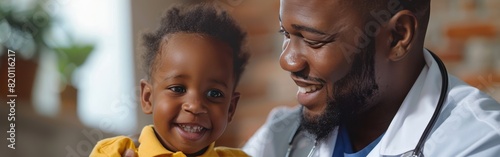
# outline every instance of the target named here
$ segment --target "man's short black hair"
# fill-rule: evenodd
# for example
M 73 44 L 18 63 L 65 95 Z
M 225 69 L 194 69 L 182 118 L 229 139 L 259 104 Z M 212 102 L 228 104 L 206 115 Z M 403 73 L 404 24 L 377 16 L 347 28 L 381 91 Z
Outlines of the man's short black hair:
M 416 11 L 429 5 L 430 4 L 430 0 L 360 0 L 362 1 L 357 1 L 372 6 L 380 7 L 385 6 L 387 6 L 387 4 L 392 3 L 399 3 L 404 7 L 402 8 L 407 9 L 411 11 Z
M 246 33 L 241 29 L 233 18 L 226 12 L 217 7 L 212 3 L 198 3 L 196 4 L 189 4 L 174 7 L 168 10 L 161 20 L 160 26 L 155 32 L 148 33 L 143 36 L 143 43 L 146 48 L 146 50 L 143 56 L 145 69 L 149 80 L 155 67 L 155 59 L 161 51 L 159 49 L 162 42 L 166 36 L 177 33 L 196 33 L 209 36 L 228 44 L 232 48 L 233 62 L 233 72 L 235 79 L 235 84 L 237 84 L 250 55 L 243 49 L 244 41 L 246 37 Z
M 431 0 L 352 0 L 354 1 L 349 1 L 352 5 L 357 7 L 361 9 L 363 15 L 369 19 L 367 20 L 373 20 L 372 12 L 378 12 L 384 10 L 390 12 L 392 17 L 396 13 L 402 10 L 408 10 L 413 12 L 420 24 L 419 28 L 426 30 L 427 28 L 429 18 L 430 14 L 430 4 Z
M 398 4 L 399 4 L 401 9 L 408 10 L 412 11 L 414 13 L 419 14 L 424 14 L 429 11 L 430 3 L 431 0 L 358 0 L 358 4 L 359 3 L 365 7 L 362 7 L 368 10 L 385 9 L 390 8 L 389 5 Z

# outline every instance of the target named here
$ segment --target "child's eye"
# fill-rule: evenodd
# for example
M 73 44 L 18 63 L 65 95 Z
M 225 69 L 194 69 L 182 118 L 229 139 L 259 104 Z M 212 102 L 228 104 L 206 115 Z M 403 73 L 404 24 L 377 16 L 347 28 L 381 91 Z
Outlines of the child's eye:
M 186 89 L 184 87 L 180 86 L 172 86 L 174 87 L 169 87 L 168 89 L 176 93 L 185 93 L 186 91 Z
M 222 92 L 219 90 L 214 89 L 209 91 L 208 90 L 207 96 L 210 97 L 216 98 L 221 97 L 223 97 L 224 96 Z

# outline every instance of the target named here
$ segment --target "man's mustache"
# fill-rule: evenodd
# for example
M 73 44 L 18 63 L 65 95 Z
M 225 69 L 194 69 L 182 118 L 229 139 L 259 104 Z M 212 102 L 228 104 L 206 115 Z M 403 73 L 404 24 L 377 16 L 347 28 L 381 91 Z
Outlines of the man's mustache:
M 326 81 L 320 78 L 314 77 L 312 77 L 308 75 L 304 74 L 300 72 L 292 72 L 292 76 L 293 75 L 296 77 L 309 81 L 313 81 L 321 83 L 323 85 L 327 84 L 326 83 Z

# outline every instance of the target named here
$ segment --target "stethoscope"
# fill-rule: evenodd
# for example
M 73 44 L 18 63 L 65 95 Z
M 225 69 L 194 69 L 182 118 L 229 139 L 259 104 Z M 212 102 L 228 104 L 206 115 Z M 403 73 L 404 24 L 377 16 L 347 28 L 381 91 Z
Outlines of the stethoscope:
M 423 151 L 425 141 L 429 135 L 438 118 L 447 95 L 448 89 L 448 75 L 447 70 L 444 64 L 440 58 L 432 52 L 428 50 L 434 59 L 437 63 L 440 70 L 442 81 L 442 85 L 439 99 L 437 105 L 433 114 L 430 120 L 420 138 L 415 148 L 402 154 L 394 156 L 401 157 L 423 157 Z M 289 146 L 286 153 L 285 157 L 290 157 L 291 154 L 294 148 L 293 143 L 297 135 L 301 130 L 300 126 L 298 126 L 295 131 L 293 135 L 289 139 Z M 307 157 L 312 157 L 316 149 L 318 141 L 314 139 L 314 144 L 309 153 Z

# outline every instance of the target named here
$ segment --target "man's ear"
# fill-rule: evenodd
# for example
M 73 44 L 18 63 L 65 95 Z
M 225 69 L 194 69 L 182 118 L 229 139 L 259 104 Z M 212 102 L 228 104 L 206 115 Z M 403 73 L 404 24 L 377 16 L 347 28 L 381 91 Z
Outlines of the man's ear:
M 418 21 L 415 15 L 411 11 L 407 10 L 403 10 L 396 13 L 389 21 L 388 26 L 391 31 L 391 50 L 388 58 L 392 61 L 398 61 L 404 58 L 408 53 L 417 29 L 418 27 Z
M 240 93 L 238 92 L 234 92 L 231 100 L 228 112 L 229 113 L 228 116 L 228 122 L 231 122 L 236 110 L 237 105 L 240 97 Z
M 147 80 L 143 79 L 141 79 L 140 82 L 140 94 L 141 106 L 144 113 L 148 114 L 152 114 L 153 110 L 153 106 L 151 101 L 152 93 L 152 87 Z

